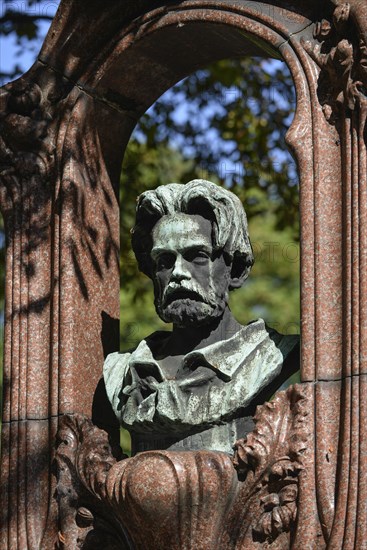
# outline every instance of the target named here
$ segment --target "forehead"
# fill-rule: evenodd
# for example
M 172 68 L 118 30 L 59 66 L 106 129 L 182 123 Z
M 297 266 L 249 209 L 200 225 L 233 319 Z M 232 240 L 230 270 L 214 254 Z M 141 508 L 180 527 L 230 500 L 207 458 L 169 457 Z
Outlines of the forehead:
M 211 222 L 199 215 L 178 214 L 163 216 L 155 226 L 153 230 L 153 246 L 152 253 L 156 250 L 177 250 L 201 246 L 208 248 L 212 248 L 212 237 L 211 239 L 212 229 Z

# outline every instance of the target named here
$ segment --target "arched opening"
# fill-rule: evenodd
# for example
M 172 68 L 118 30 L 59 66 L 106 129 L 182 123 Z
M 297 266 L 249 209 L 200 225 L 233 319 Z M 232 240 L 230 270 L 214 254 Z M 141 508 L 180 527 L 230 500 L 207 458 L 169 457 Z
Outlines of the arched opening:
M 277 47 L 284 39 L 275 32 L 271 38 L 276 46 L 274 50 L 261 39 L 248 40 L 249 34 L 240 30 L 233 24 L 223 24 L 222 14 L 218 15 L 218 20 L 210 21 L 199 20 L 198 14 L 190 13 L 195 19 L 179 26 L 180 34 L 176 32 L 179 18 L 170 13 L 171 20 L 163 24 L 164 16 L 139 28 L 139 37 L 135 36 L 134 31 L 120 38 L 113 57 L 113 65 L 107 66 L 103 76 L 97 84 L 98 93 L 109 100 L 120 113 L 118 130 L 120 140 L 126 145 L 136 121 L 161 93 L 168 89 L 183 77 L 194 70 L 218 59 L 229 57 L 241 58 L 252 56 L 269 57 L 269 53 L 277 58 L 281 56 Z M 259 245 L 259 255 L 267 256 L 276 262 L 289 252 L 289 239 L 282 243 L 275 242 L 270 239 Z M 127 341 L 126 350 L 152 330 L 138 321 L 134 315 L 127 319 L 127 330 L 124 336 Z M 287 322 L 286 332 L 293 332 L 299 318 L 297 314 Z M 104 125 L 102 122 L 100 135 L 102 146 L 105 141 Z M 252 28 L 260 33 L 261 25 L 247 21 Z M 134 90 L 134 102 L 126 95 L 126 90 Z M 295 257 L 293 248 L 292 268 L 299 259 L 298 250 Z M 124 208 L 127 203 L 131 203 L 131 196 L 130 201 L 122 200 L 122 216 L 124 216 Z M 109 171 L 112 176 L 117 173 L 117 167 L 113 170 L 109 163 Z M 241 16 L 236 23 L 245 26 Z M 130 256 L 127 263 L 134 264 L 134 259 Z M 260 316 L 253 313 L 246 320 Z M 111 125 L 108 123 L 108 131 L 111 136 Z M 276 325 L 277 318 L 270 320 Z M 277 325 L 280 332 L 285 328 Z M 127 308 L 133 309 L 130 304 Z M 124 70 L 119 70 L 120 65 Z
M 294 92 L 290 74 L 284 63 L 259 58 L 245 60 L 224 60 L 196 72 L 164 94 L 143 117 L 134 132 L 127 148 L 122 170 L 121 193 L 122 210 L 121 215 L 121 288 L 120 350 L 125 351 L 134 346 L 152 331 L 167 328 L 154 312 L 152 286 L 145 276 L 139 273 L 130 244 L 130 230 L 134 222 L 135 199 L 141 192 L 173 181 L 182 183 L 197 178 L 207 178 L 234 191 L 241 199 L 247 212 L 255 257 L 255 264 L 251 275 L 244 288 L 231 294 L 231 307 L 237 319 L 244 324 L 260 316 L 264 317 L 269 325 L 284 333 L 299 333 L 299 261 L 298 228 L 298 181 L 295 164 L 285 147 L 284 136 L 294 114 Z
M 126 147 L 133 129 L 139 119 L 158 97 L 187 75 L 221 59 L 232 58 L 238 59 L 256 57 L 280 59 L 284 58 L 294 72 L 298 68 L 294 55 L 285 38 L 289 30 L 289 14 L 284 12 L 286 21 L 273 17 L 270 25 L 265 12 L 260 13 L 262 17 L 253 18 L 253 9 L 248 6 L 226 12 L 219 10 L 172 9 L 168 12 L 159 9 L 146 16 L 143 21 L 136 20 L 127 31 L 118 37 L 113 47 L 114 53 L 109 56 L 109 62 L 100 69 L 95 85 L 99 95 L 107 99 L 119 112 L 118 124 L 111 119 L 100 120 L 99 127 L 100 141 L 105 150 L 105 158 L 110 175 L 117 185 L 117 176 L 122 156 L 115 155 L 111 158 L 111 135 Z M 259 254 L 271 257 L 276 253 L 287 256 L 294 264 L 299 252 L 288 241 L 281 246 L 269 244 L 259 247 Z M 305 111 L 304 87 L 299 85 L 297 89 L 298 101 L 294 126 L 298 126 L 301 113 Z M 309 20 L 295 17 L 292 23 L 295 32 L 300 32 L 309 25 Z M 137 337 L 137 325 L 129 318 L 128 336 Z M 287 330 L 293 331 L 298 320 L 296 314 Z M 296 154 L 308 156 L 312 150 L 306 148 Z M 95 81 L 95 76 L 90 72 L 91 80 L 86 77 L 86 82 Z M 288 140 L 293 148 L 292 131 Z M 130 257 L 129 264 L 135 260 Z
M 295 83 L 297 98 L 297 108 L 294 120 L 287 134 L 287 142 L 295 153 L 301 169 L 300 180 L 308 183 L 300 187 L 300 191 L 307 200 L 312 200 L 313 189 L 312 152 L 312 128 L 306 75 L 298 59 L 297 45 L 289 42 L 289 33 L 308 33 L 309 19 L 280 10 L 279 14 L 271 7 L 272 17 L 263 10 L 260 14 L 250 6 L 228 6 L 228 12 L 224 8 L 196 9 L 197 4 L 167 9 L 159 8 L 135 20 L 116 35 L 88 66 L 82 76 L 76 64 L 75 69 L 80 88 L 87 93 L 78 99 L 68 123 L 62 156 L 72 161 L 67 163 L 64 192 L 72 204 L 75 194 L 75 181 L 85 204 L 92 204 L 87 195 L 85 182 L 89 183 L 92 194 L 99 192 L 99 208 L 85 212 L 85 222 L 81 228 L 76 223 L 74 236 L 87 229 L 88 216 L 94 216 L 93 225 L 114 235 L 114 251 L 118 240 L 117 203 L 122 157 L 133 130 L 140 118 L 161 95 L 186 76 L 221 59 L 242 59 L 251 56 L 283 58 L 293 75 L 298 74 Z M 91 284 L 87 292 L 84 284 L 89 276 L 86 265 L 79 262 L 74 277 L 85 300 L 85 312 L 79 308 L 75 321 L 77 325 L 88 316 L 91 331 L 83 333 L 92 341 L 93 319 L 101 320 L 101 309 L 91 315 L 86 305 L 94 291 Z M 102 299 L 108 308 L 102 332 L 109 335 L 114 333 L 114 320 L 118 315 L 115 304 L 118 293 L 115 283 L 115 273 L 110 270 L 108 297 Z M 69 185 L 68 175 L 75 166 L 82 166 L 83 174 Z M 310 317 L 306 329 L 312 334 L 313 299 L 304 302 Z M 302 265 L 314 268 L 311 254 Z M 92 360 L 100 366 L 101 348 Z M 91 269 L 99 276 L 95 260 L 91 257 Z M 313 235 L 313 229 L 308 234 L 307 246 L 311 247 Z M 65 240 L 71 233 L 69 226 L 65 225 Z M 304 216 L 307 225 L 312 225 L 312 218 Z M 302 130 L 302 147 L 299 146 L 299 134 Z M 69 337 L 75 337 L 68 325 Z M 313 358 L 309 367 L 311 371 L 314 364 Z M 97 181 L 103 181 L 103 185 L 97 186 Z M 96 249 L 97 243 L 89 243 Z M 313 353 L 309 345 L 309 356 Z M 88 96 L 94 97 L 90 102 Z
M 240 197 L 247 212 L 255 262 L 252 272 L 244 287 L 230 294 L 230 307 L 237 320 L 243 325 L 260 317 L 272 328 L 283 334 L 300 334 L 299 267 L 298 179 L 294 161 L 285 147 L 284 137 L 293 117 L 295 100 L 291 76 L 285 64 L 277 60 L 247 58 L 240 60 L 224 60 L 198 71 L 166 92 L 141 119 L 133 133 L 126 150 L 122 169 L 120 202 L 123 206 L 121 213 L 121 280 L 120 351 L 125 352 L 135 348 L 141 340 L 157 330 L 171 330 L 170 326 L 161 321 L 155 311 L 152 282 L 139 272 L 130 243 L 130 230 L 133 224 L 136 198 L 141 192 L 169 182 L 186 182 L 196 178 L 206 178 L 230 189 Z M 129 435 L 123 431 L 121 442 L 125 452 L 129 451 Z M 297 372 L 283 387 L 300 380 Z

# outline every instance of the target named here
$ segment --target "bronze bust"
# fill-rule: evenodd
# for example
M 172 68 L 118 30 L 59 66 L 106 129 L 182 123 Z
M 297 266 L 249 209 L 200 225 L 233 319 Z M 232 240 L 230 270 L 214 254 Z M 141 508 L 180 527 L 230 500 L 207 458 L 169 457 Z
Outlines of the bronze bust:
M 113 353 L 106 358 L 104 376 L 108 395 L 118 420 L 132 435 L 133 453 L 150 449 L 195 450 L 203 449 L 230 452 L 235 441 L 253 429 L 252 415 L 257 404 L 269 398 L 288 376 L 298 368 L 298 336 L 282 336 L 260 319 L 244 326 L 237 322 L 228 306 L 229 292 L 244 285 L 254 261 L 248 230 L 246 215 L 240 200 L 231 192 L 205 180 L 193 180 L 185 185 L 172 183 L 144 193 L 139 197 L 132 243 L 140 269 L 153 280 L 156 310 L 162 321 L 174 323 L 172 332 L 160 331 L 148 336 L 130 353 Z

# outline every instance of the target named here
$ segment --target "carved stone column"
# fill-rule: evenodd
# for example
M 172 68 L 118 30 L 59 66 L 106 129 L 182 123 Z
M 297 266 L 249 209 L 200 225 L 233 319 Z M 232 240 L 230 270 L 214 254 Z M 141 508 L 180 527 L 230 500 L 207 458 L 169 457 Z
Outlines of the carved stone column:
M 77 411 L 92 415 L 92 401 L 100 375 L 104 355 L 118 346 L 116 323 L 119 315 L 118 202 L 100 153 L 98 137 L 90 121 L 96 115 L 92 100 L 53 71 L 38 63 L 26 76 L 2 90 L 3 108 L 1 118 L 2 135 L 1 150 L 2 171 L 1 200 L 7 235 L 4 390 L 4 406 L 2 430 L 1 497 L 1 548 L 17 549 L 52 547 L 57 531 L 57 507 L 54 498 L 54 485 L 50 469 L 58 419 L 63 414 Z M 101 426 L 108 426 L 108 414 L 101 409 L 95 417 Z
M 340 413 L 339 436 L 328 448 L 317 449 L 319 465 L 317 477 L 320 515 L 325 518 L 324 524 L 330 548 L 365 548 L 367 543 L 367 410 L 365 397 L 367 378 L 367 306 L 366 298 L 367 282 L 366 274 L 367 256 L 367 171 L 366 160 L 367 78 L 367 5 L 362 2 L 338 3 L 331 17 L 320 21 L 315 28 L 315 36 L 320 43 L 315 45 L 305 44 L 306 49 L 319 66 L 318 97 L 328 123 L 336 127 L 339 137 L 341 164 L 342 216 L 340 221 L 343 233 L 342 246 L 342 283 L 339 290 L 342 313 L 342 331 L 332 341 L 332 345 L 341 355 L 339 368 L 330 369 L 330 361 L 327 357 L 324 379 L 329 379 L 329 386 L 334 385 L 340 394 Z M 322 496 L 328 481 L 321 466 L 326 462 L 323 453 L 328 461 L 331 455 L 337 454 L 337 477 L 335 486 L 328 486 L 329 493 L 335 490 L 335 512 L 325 513 Z M 316 405 L 319 409 L 316 433 L 322 435 L 321 425 L 327 413 L 322 406 L 322 391 L 318 391 Z

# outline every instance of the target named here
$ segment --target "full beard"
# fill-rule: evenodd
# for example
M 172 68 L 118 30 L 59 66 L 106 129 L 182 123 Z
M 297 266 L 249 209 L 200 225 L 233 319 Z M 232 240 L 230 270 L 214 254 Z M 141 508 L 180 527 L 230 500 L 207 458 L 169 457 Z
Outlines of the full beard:
M 168 305 L 162 306 L 160 301 L 155 301 L 155 304 L 157 313 L 162 320 L 167 323 L 172 323 L 180 328 L 204 325 L 210 323 L 212 320 L 221 316 L 226 306 L 227 301 L 224 296 L 218 298 L 215 303 L 204 301 L 200 301 L 189 298 L 182 298 L 171 301 Z

